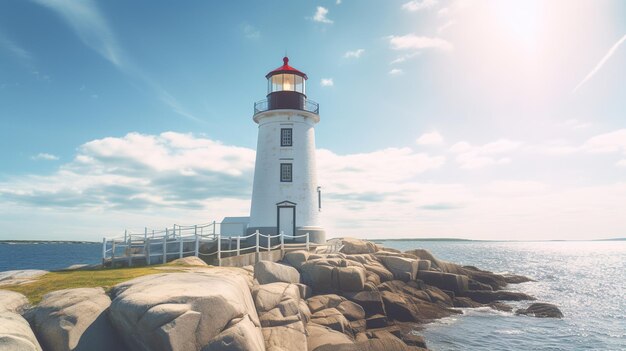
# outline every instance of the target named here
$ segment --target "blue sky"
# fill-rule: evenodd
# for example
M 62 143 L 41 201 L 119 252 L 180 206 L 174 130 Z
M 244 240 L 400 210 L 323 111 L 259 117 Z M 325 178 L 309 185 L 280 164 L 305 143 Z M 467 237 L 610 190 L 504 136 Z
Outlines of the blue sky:
M 0 226 L 0 239 L 93 239 L 134 228 L 200 223 L 248 213 L 257 129 L 251 118 L 253 102 L 265 98 L 265 73 L 279 66 L 286 52 L 292 65 L 308 74 L 308 97 L 320 103 L 321 122 L 316 129 L 319 175 L 325 193 L 324 218 L 331 234 L 376 237 L 457 237 L 483 239 L 582 239 L 626 236 L 626 102 L 623 83 L 626 79 L 626 3 L 618 1 L 464 1 L 460 0 L 384 1 L 124 1 L 11 0 L 0 2 Z

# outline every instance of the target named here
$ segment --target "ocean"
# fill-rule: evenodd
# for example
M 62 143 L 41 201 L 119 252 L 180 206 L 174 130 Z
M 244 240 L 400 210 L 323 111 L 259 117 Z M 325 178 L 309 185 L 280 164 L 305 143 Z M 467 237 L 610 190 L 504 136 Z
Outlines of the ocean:
M 562 319 L 545 319 L 515 315 L 486 308 L 464 309 L 464 314 L 436 321 L 427 325 L 421 332 L 432 351 L 473 350 L 610 350 L 626 350 L 626 241 L 558 242 L 507 242 L 402 240 L 404 241 L 379 241 L 382 245 L 402 250 L 425 248 L 441 259 L 465 265 L 470 265 L 500 273 L 512 273 L 526 275 L 538 281 L 511 286 L 511 290 L 517 290 L 536 296 L 539 302 L 555 303 L 566 316 Z M 0 244 L 0 271 L 19 269 L 61 269 L 74 264 L 95 264 L 101 261 L 101 244 L 93 243 L 42 243 L 38 244 Z M 531 302 L 513 302 L 515 308 L 527 306 Z
M 486 308 L 474 309 L 464 309 L 464 315 L 447 318 L 428 324 L 422 332 L 430 349 L 439 351 L 465 350 L 626 350 L 626 241 L 552 242 L 490 242 L 468 241 L 408 241 L 381 241 L 382 245 L 402 250 L 424 248 L 430 250 L 437 258 L 465 265 L 469 265 L 499 273 L 511 273 L 525 275 L 538 281 L 509 286 L 511 290 L 521 291 L 536 297 L 538 301 L 556 304 L 564 314 L 564 319 L 546 319 L 516 315 Z M 512 302 L 513 307 L 525 307 L 532 302 Z

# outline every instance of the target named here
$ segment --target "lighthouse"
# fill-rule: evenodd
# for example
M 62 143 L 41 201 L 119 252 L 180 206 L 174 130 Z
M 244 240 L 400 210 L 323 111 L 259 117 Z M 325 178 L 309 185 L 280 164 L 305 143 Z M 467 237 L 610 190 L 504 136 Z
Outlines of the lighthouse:
M 287 236 L 297 236 L 309 233 L 310 242 L 325 243 L 325 232 L 320 223 L 321 201 L 321 188 L 318 183 L 317 176 L 315 150 L 315 126 L 320 120 L 318 104 L 307 98 L 306 91 L 307 75 L 289 65 L 289 57 L 283 57 L 283 65 L 267 74 L 267 98 L 254 104 L 253 121 L 258 124 L 258 136 L 256 158 L 250 216 L 247 230 L 248 234 L 257 230 L 265 234 L 277 234 L 282 232 Z

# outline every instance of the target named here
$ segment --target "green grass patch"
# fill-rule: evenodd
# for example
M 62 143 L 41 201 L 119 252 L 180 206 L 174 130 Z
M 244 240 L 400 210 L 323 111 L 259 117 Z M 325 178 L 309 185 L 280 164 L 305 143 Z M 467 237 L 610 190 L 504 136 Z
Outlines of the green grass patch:
M 180 272 L 179 266 L 167 265 L 172 267 L 166 270 L 156 269 L 158 266 L 129 268 L 85 270 L 57 271 L 48 273 L 39 277 L 31 283 L 16 285 L 12 285 L 0 286 L 0 289 L 14 291 L 25 295 L 32 305 L 38 304 L 42 299 L 45 294 L 54 291 L 73 288 L 101 287 L 108 291 L 114 286 L 122 282 L 138 277 L 152 274 L 165 273 Z

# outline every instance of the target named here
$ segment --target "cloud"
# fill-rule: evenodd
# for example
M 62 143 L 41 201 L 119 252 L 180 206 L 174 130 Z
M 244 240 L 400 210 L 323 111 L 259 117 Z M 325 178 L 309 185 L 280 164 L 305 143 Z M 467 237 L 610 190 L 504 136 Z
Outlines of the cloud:
M 362 54 L 363 54 L 365 50 L 363 49 L 359 49 L 352 51 L 348 51 L 344 54 L 344 58 L 360 58 Z
M 15 56 L 19 59 L 23 61 L 28 62 L 32 60 L 32 54 L 28 51 L 15 43 L 9 39 L 0 31 L 0 47 L 3 48 Z
M 456 23 L 456 21 L 454 20 L 450 20 L 448 21 L 442 25 L 438 27 L 437 32 L 440 34 L 449 28 L 455 25 Z
M 582 146 L 582 150 L 592 153 L 605 153 L 622 152 L 626 155 L 626 129 L 620 129 L 611 132 L 598 135 L 591 138 L 586 141 Z
M 252 25 L 246 23 L 242 25 L 242 30 L 245 37 L 249 39 L 256 39 L 260 38 L 260 31 Z
M 315 13 L 313 17 L 313 20 L 317 22 L 331 24 L 334 22 L 326 17 L 329 11 L 328 9 L 321 6 L 318 6 Z
M 522 144 L 519 142 L 512 141 L 505 139 L 501 139 L 496 141 L 477 146 L 475 146 L 463 141 L 453 144 L 450 148 L 450 152 L 457 154 L 456 161 L 460 168 L 470 170 L 477 169 L 492 165 L 501 165 L 511 163 L 511 158 L 502 155 L 518 150 Z
M 444 144 L 444 139 L 442 135 L 436 131 L 431 131 L 433 132 L 426 133 L 420 136 L 415 142 L 419 145 L 440 145 Z
M 573 93 L 576 93 L 579 89 L 581 87 L 596 74 L 615 52 L 619 47 L 622 43 L 626 41 L 626 35 L 622 36 L 609 50 L 605 55 L 598 63 L 576 87 L 574 88 Z
M 402 7 L 405 10 L 412 12 L 414 12 L 434 7 L 438 4 L 438 0 L 413 0 L 403 4 Z
M 622 167 L 626 168 L 626 157 L 625 159 L 619 160 L 616 164 L 617 167 Z
M 72 27 L 84 44 L 90 47 L 116 66 L 120 67 L 125 64 L 125 60 L 124 55 L 118 44 L 112 31 L 108 25 L 105 19 L 100 13 L 95 2 L 91 0 L 78 1 L 64 0 L 33 0 L 36 2 L 54 11 L 59 15 Z
M 392 65 L 404 62 L 417 56 L 421 53 L 418 51 L 419 52 L 415 52 L 407 54 L 402 55 L 391 61 L 390 64 Z
M 55 160 L 59 160 L 59 157 L 55 155 L 47 153 L 40 153 L 36 155 L 31 157 L 32 160 L 47 160 L 51 161 Z
M 322 78 L 320 82 L 321 86 L 324 87 L 329 87 L 334 86 L 334 82 L 332 78 Z
M 573 129 L 585 129 L 591 126 L 592 124 L 588 122 L 583 122 L 576 119 L 569 119 L 563 123 L 563 126 Z
M 389 41 L 392 49 L 397 50 L 408 50 L 433 49 L 437 49 L 445 51 L 449 51 L 453 49 L 452 44 L 445 40 L 440 38 L 435 38 L 420 36 L 413 34 L 408 34 L 401 36 L 390 36 Z
M 389 71 L 389 73 L 390 75 L 395 76 L 403 74 L 403 70 L 402 69 L 394 68 Z
M 342 2 L 342 0 L 336 0 L 336 5 L 340 5 Z

